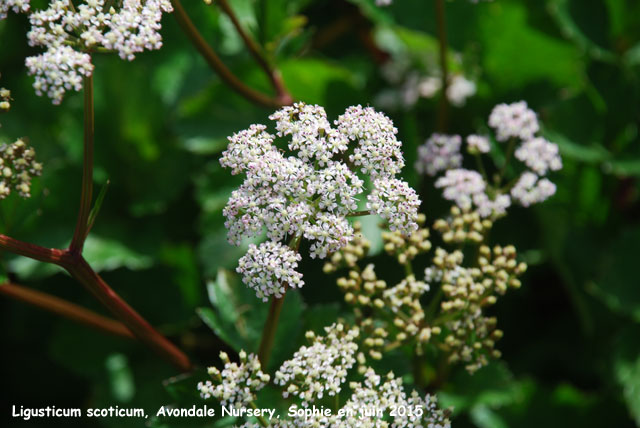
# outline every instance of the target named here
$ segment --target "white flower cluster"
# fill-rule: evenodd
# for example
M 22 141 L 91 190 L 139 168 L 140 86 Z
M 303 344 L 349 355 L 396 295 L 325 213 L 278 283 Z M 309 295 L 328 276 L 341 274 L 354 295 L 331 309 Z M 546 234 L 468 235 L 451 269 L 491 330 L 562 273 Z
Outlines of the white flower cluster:
M 409 235 L 417 229 L 417 212 L 420 204 L 420 200 L 415 192 L 405 181 L 395 179 L 377 179 L 374 183 L 374 188 L 368 197 L 367 209 L 377 213 L 389 223 L 389 229 L 392 231 L 398 231 L 405 235 Z
M 450 80 L 447 90 L 447 97 L 453 106 L 460 107 L 466 105 L 466 100 L 475 94 L 477 90 L 476 84 L 474 82 L 467 79 L 462 75 L 456 73 Z
M 397 108 L 401 106 L 406 109 L 413 107 L 421 97 L 429 99 L 434 97 L 442 90 L 442 78 L 432 75 L 424 76 L 415 71 L 407 72 L 407 64 L 401 60 L 396 60 L 385 65 L 382 72 L 389 82 L 396 85 L 396 88 L 389 88 L 380 93 L 376 99 L 376 103 L 389 108 Z M 455 74 L 450 77 L 446 93 L 447 98 L 454 107 L 463 107 L 466 103 L 467 99 L 475 95 L 477 88 L 476 83 L 468 79 L 463 74 Z
M 0 20 L 5 19 L 9 10 L 13 10 L 14 13 L 25 13 L 29 11 L 30 7 L 30 0 L 0 0 Z
M 426 142 L 418 148 L 418 159 L 415 166 L 418 173 L 434 176 L 440 172 L 450 169 L 460 167 L 462 163 L 462 156 L 460 152 L 462 141 L 461 137 L 456 135 L 452 136 L 440 134 L 433 134 Z
M 98 48 L 116 51 L 122 59 L 133 60 L 137 54 L 147 50 L 159 49 L 162 45 L 162 39 L 159 33 L 162 14 L 173 10 L 170 0 L 123 0 L 117 10 L 104 0 L 87 0 L 76 7 L 68 0 L 52 0 L 47 9 L 32 12 L 30 16 L 31 30 L 27 33 L 30 46 L 40 46 L 46 49 L 43 54 L 26 58 L 26 63 L 29 73 L 36 76 L 34 87 L 39 96 L 44 92 L 53 100 L 54 104 L 59 104 L 67 90 L 80 90 L 82 86 L 82 77 L 92 75 L 93 67 L 89 53 Z M 18 0 L 8 0 L 8 4 L 13 4 L 15 9 Z
M 246 255 L 239 260 L 239 265 L 236 270 L 243 275 L 243 281 L 250 287 L 256 290 L 256 296 L 266 302 L 269 296 L 282 297 L 285 292 L 285 286 L 299 288 L 304 285 L 301 274 L 295 270 L 301 258 L 300 254 L 277 242 L 267 241 L 258 246 L 251 244 Z
M 532 171 L 541 176 L 546 175 L 547 171 L 557 171 L 562 169 L 562 161 L 559 153 L 559 149 L 557 145 L 548 141 L 545 138 L 537 137 L 524 142 L 515 152 L 515 157 L 527 165 Z
M 545 178 L 540 178 L 534 173 L 528 171 L 523 173 L 519 179 L 511 190 L 511 196 L 523 206 L 526 207 L 543 201 L 554 195 L 556 191 L 556 185 L 547 179 Z
M 270 376 L 262 372 L 260 363 L 256 355 L 252 354 L 247 355 L 243 350 L 239 353 L 240 359 L 240 365 L 231 362 L 227 354 L 221 351 L 220 356 L 225 368 L 221 371 L 214 367 L 209 367 L 208 372 L 214 381 L 199 382 L 197 386 L 203 399 L 208 399 L 213 397 L 220 401 L 221 405 L 229 405 L 239 408 L 243 408 L 247 407 L 256 399 L 255 392 L 263 388 L 270 381 Z
M 41 175 L 43 165 L 35 161 L 35 150 L 27 145 L 23 140 L 19 139 L 10 145 L 4 144 L 0 145 L 0 199 L 3 199 L 9 195 L 13 189 L 18 192 L 21 197 L 26 198 L 30 197 L 31 185 L 32 177 Z
M 289 406 L 289 412 L 293 415 L 291 420 L 280 419 L 269 422 L 269 426 L 276 428 L 291 428 L 295 427 L 310 428 L 322 427 L 327 428 L 344 428 L 348 427 L 367 428 L 450 428 L 451 424 L 444 411 L 437 407 L 437 397 L 428 394 L 423 398 L 418 392 L 414 391 L 410 394 L 405 393 L 401 380 L 391 372 L 384 377 L 378 376 L 372 368 L 366 368 L 364 372 L 364 379 L 360 382 L 351 382 L 349 386 L 351 390 L 351 395 L 345 405 L 328 415 L 324 412 L 315 412 L 305 414 L 297 404 Z M 261 428 L 258 423 L 246 423 L 235 428 Z M 392 409 L 396 409 L 394 416 L 390 415 Z
M 467 151 L 471 154 L 480 154 L 480 153 L 484 154 L 489 153 L 491 148 L 490 143 L 488 138 L 484 136 L 474 135 L 469 135 L 466 140 L 467 142 Z
M 496 130 L 496 139 L 499 141 L 506 141 L 512 138 L 518 138 L 522 140 L 530 140 L 539 130 L 539 124 L 535 112 L 529 109 L 525 100 L 511 104 L 498 104 L 493 110 L 489 118 L 489 125 Z
M 449 136 L 434 134 L 425 144 L 418 148 L 418 161 L 416 165 L 418 172 L 434 176 L 441 171 L 447 172 L 435 182 L 435 187 L 444 189 L 443 197 L 452 201 L 464 211 L 474 211 L 483 218 L 503 216 L 514 201 L 525 207 L 544 201 L 555 193 L 557 187 L 546 178 L 539 178 L 550 172 L 562 169 L 562 162 L 557 145 L 537 136 L 540 127 L 535 113 L 527 107 L 526 102 L 522 101 L 512 104 L 500 104 L 493 109 L 488 124 L 496 130 L 496 140 L 501 141 L 511 140 L 511 145 L 520 139 L 520 144 L 512 155 L 532 171 L 524 171 L 513 186 L 505 188 L 490 185 L 485 176 L 476 171 L 460 168 L 463 159 L 460 153 L 461 138 L 457 136 Z M 491 146 L 488 137 L 469 135 L 467 139 L 467 151 L 474 156 L 489 153 Z
M 338 323 L 325 328 L 326 336 L 318 337 L 311 332 L 307 332 L 307 337 L 314 342 L 311 346 L 303 346 L 295 353 L 292 359 L 285 362 L 275 374 L 274 383 L 286 387 L 283 397 L 294 396 L 300 398 L 304 407 L 317 399 L 321 399 L 325 394 L 333 396 L 339 393 L 346 378 L 347 370 L 353 367 L 356 361 L 354 355 L 358 348 L 355 340 L 359 334 L 359 330 L 354 328 L 347 331 L 343 324 Z
M 363 382 L 353 382 L 349 385 L 353 392 L 350 398 L 342 409 L 343 416 L 334 416 L 329 427 L 360 427 L 364 428 L 409 427 L 450 428 L 451 424 L 442 411 L 437 408 L 437 398 L 428 394 L 423 400 L 415 390 L 409 397 L 404 391 L 402 384 L 402 380 L 390 372 L 384 380 L 369 367 L 365 373 Z M 398 409 L 402 407 L 405 411 L 396 412 L 394 416 L 389 418 L 391 423 L 380 417 L 380 413 L 388 416 L 392 408 Z
M 481 174 L 473 170 L 461 169 L 451 169 L 446 171 L 445 176 L 439 178 L 435 184 L 435 188 L 444 188 L 443 197 L 448 200 L 454 201 L 461 209 L 467 209 L 471 207 L 474 200 L 480 194 L 484 194 L 486 186 L 484 179 Z
M 260 299 L 271 295 L 280 296 L 284 291 L 284 281 L 293 280 L 292 286 L 302 286 L 300 276 L 293 270 L 300 256 L 275 243 L 286 239 L 297 244 L 303 237 L 311 241 L 310 256 L 323 258 L 347 245 L 354 238 L 354 230 L 346 217 L 358 209 L 358 198 L 365 190 L 364 182 L 355 170 L 370 176 L 373 187 L 368 198 L 368 207 L 371 213 L 380 215 L 395 229 L 408 233 L 415 231 L 419 200 L 416 192 L 396 177 L 404 165 L 401 143 L 396 137 L 397 130 L 389 118 L 369 107 L 352 106 L 331 125 L 323 107 L 299 103 L 281 109 L 269 117 L 276 122 L 277 136 L 269 134 L 264 125 L 254 125 L 229 137 L 229 146 L 220 159 L 221 165 L 231 169 L 232 174 L 245 174 L 246 178 L 241 186 L 233 192 L 223 212 L 230 244 L 239 245 L 245 237 L 258 237 L 265 231 L 271 243 L 263 248 L 252 246 L 239 271 L 244 274 L 244 282 L 257 289 Z M 288 156 L 275 145 L 276 137 L 291 137 L 287 145 L 292 155 Z M 280 266 L 279 276 L 268 266 Z M 284 259 L 290 261 L 285 265 L 281 265 Z

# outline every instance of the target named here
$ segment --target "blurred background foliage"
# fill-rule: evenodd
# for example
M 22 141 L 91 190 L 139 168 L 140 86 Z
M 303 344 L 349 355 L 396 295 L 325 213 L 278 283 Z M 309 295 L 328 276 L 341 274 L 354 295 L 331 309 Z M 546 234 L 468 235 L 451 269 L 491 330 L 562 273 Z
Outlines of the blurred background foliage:
M 525 99 L 541 118 L 546 136 L 560 145 L 565 167 L 554 176 L 558 195 L 535 209 L 515 209 L 495 227 L 494 243 L 514 244 L 530 265 L 522 289 L 505 297 L 494 310 L 506 335 L 498 346 L 504 357 L 471 377 L 458 367 L 439 390 L 444 406 L 455 406 L 454 427 L 640 427 L 640 146 L 640 2 L 636 0 L 500 0 L 476 5 L 458 0 L 446 4 L 451 67 L 475 81 L 479 91 L 460 108 L 452 108 L 449 133 L 467 134 L 485 129 L 487 116 L 495 104 Z M 250 104 L 223 84 L 188 42 L 171 15 L 163 21 L 164 48 L 127 63 L 114 56 L 96 56 L 96 187 L 111 183 L 86 249 L 86 258 L 131 305 L 190 354 L 200 367 L 217 363 L 219 349 L 255 348 L 267 308 L 230 274 L 244 250 L 227 245 L 221 211 L 237 181 L 217 163 L 229 135 L 254 123 L 265 123 L 271 111 Z M 383 70 L 401 62 L 406 70 L 433 75 L 438 60 L 433 0 L 397 0 L 390 8 L 377 8 L 372 0 L 231 0 L 243 25 L 259 40 L 282 73 L 286 85 L 296 99 L 325 106 L 333 119 L 351 104 L 375 104 L 393 88 Z M 10 405 L 72 407 L 144 406 L 149 413 L 167 403 L 199 403 L 194 386 L 198 376 L 171 378 L 176 372 L 140 345 L 98 333 L 19 302 L 0 299 L 4 417 L 9 415 Z M 23 60 L 35 51 L 24 41 L 29 22 L 21 15 L 0 22 L 0 84 L 13 92 L 12 111 L 2 117 L 1 141 L 27 136 L 46 168 L 27 202 L 11 196 L 1 204 L 3 233 L 48 247 L 66 246 L 76 218 L 82 163 L 82 94 L 69 94 L 59 108 L 34 94 Z M 288 293 L 272 365 L 286 358 L 302 341 L 303 331 L 327 325 L 346 310 L 331 276 L 322 275 L 320 261 L 303 260 L 306 285 L 300 293 Z M 437 100 L 420 98 L 413 104 L 385 107 L 399 129 L 407 159 L 406 178 L 422 191 L 424 212 L 431 221 L 448 209 L 428 180 L 422 182 L 412 170 L 417 148 L 435 129 Z M 199 29 L 238 77 L 251 86 L 269 92 L 269 83 L 250 57 L 227 17 L 200 1 L 186 1 L 184 5 Z M 5 253 L 1 258 L 5 277 L 103 312 L 90 295 L 60 270 Z M 152 426 L 223 426 L 225 421 L 149 419 Z M 82 420 L 82 426 L 128 427 L 143 423 L 135 419 Z M 48 426 L 69 421 L 13 419 L 2 426 Z M 397 275 L 398 266 L 385 257 L 376 257 L 377 271 Z M 366 228 L 375 241 L 375 219 Z

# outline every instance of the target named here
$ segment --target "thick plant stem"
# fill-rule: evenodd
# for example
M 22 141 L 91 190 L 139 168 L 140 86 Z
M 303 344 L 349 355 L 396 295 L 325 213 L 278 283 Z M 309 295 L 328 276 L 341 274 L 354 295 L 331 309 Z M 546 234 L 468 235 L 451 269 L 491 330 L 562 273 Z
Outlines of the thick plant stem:
M 85 286 L 99 301 L 127 326 L 136 337 L 178 368 L 183 371 L 191 370 L 191 364 L 187 356 L 172 343 L 158 332 L 117 294 L 89 265 L 81 256 L 70 255 L 74 262 L 63 267 L 79 282 Z
M 264 71 L 268 77 L 277 94 L 278 99 L 282 104 L 287 105 L 292 103 L 293 99 L 285 87 L 280 74 L 264 56 L 263 50 L 242 26 L 233 10 L 227 0 L 218 0 L 217 3 L 224 12 L 229 17 L 237 31 L 243 40 L 250 53 L 258 64 Z
M 190 370 L 191 364 L 187 356 L 159 333 L 143 318 L 134 310 L 95 272 L 81 255 L 68 249 L 64 250 L 58 249 L 49 249 L 13 239 L 4 235 L 0 235 L 0 249 L 7 250 L 13 253 L 44 262 L 59 265 L 70 273 L 72 277 L 82 284 L 133 333 L 136 338 L 150 347 L 157 353 L 182 371 Z
M 37 260 L 46 263 L 61 264 L 66 254 L 65 250 L 45 248 L 37 245 L 17 240 L 8 236 L 0 234 L 0 249 L 16 254 Z
M 447 131 L 448 125 L 450 104 L 447 95 L 449 83 L 449 74 L 447 58 L 448 56 L 448 48 L 446 22 L 445 5 L 445 0 L 435 0 L 436 11 L 437 31 L 439 46 L 439 53 L 441 80 L 441 92 L 439 100 L 437 119 L 437 128 L 439 132 L 444 133 Z
M 231 72 L 204 39 L 191 20 L 181 4 L 180 0 L 171 0 L 174 10 L 174 15 L 183 31 L 187 36 L 195 47 L 205 60 L 212 70 L 216 72 L 224 82 L 241 95 L 250 101 L 262 106 L 273 108 L 281 108 L 284 104 L 279 99 L 275 99 L 253 89 L 246 85 Z
M 130 330 L 123 324 L 115 320 L 111 319 L 52 295 L 31 289 L 11 283 L 0 284 L 0 294 L 32 305 L 74 321 L 94 328 L 110 334 L 130 339 L 135 338 Z
M 69 248 L 70 252 L 82 253 L 82 249 L 88 233 L 88 221 L 91 208 L 93 189 L 93 153 L 95 126 L 94 111 L 93 88 L 93 76 L 84 77 L 84 142 L 83 169 L 81 199 L 77 222 L 73 237 Z
M 267 319 L 265 323 L 259 348 L 258 353 L 258 357 L 262 367 L 266 369 L 275 337 L 279 318 L 284 301 L 285 295 L 280 298 L 272 297 L 271 303 Z
M 36 260 L 61 266 L 93 293 L 95 297 L 119 319 L 123 322 L 133 335 L 182 371 L 187 371 L 192 367 L 187 356 L 174 345 L 159 333 L 112 290 L 90 266 L 82 256 L 82 249 L 89 230 L 89 219 L 91 211 L 93 180 L 94 109 L 93 96 L 93 82 L 92 77 L 84 77 L 84 149 L 81 200 L 76 226 L 69 248 L 65 250 L 57 249 L 50 249 L 23 242 L 4 235 L 0 235 L 0 248 L 16 254 L 32 258 Z

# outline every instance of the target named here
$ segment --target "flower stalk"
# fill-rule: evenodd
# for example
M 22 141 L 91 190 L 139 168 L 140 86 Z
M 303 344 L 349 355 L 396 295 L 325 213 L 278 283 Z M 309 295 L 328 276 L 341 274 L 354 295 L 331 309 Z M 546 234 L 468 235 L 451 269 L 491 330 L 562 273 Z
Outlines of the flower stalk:
M 237 77 L 232 72 L 222 61 L 202 36 L 191 20 L 181 4 L 180 0 L 171 0 L 174 10 L 174 15 L 183 31 L 213 71 L 217 73 L 223 81 L 238 93 L 248 100 L 261 106 L 272 108 L 278 108 L 290 103 L 285 103 L 279 98 L 273 98 L 253 89 L 246 85 Z
M 439 53 L 441 80 L 441 92 L 439 102 L 437 117 L 437 126 L 438 132 L 446 133 L 448 126 L 450 104 L 447 96 L 447 92 L 449 84 L 449 74 L 447 56 L 448 58 L 448 47 L 446 21 L 445 4 L 445 0 L 435 0 L 436 13 L 437 31 L 439 46 Z
M 259 66 L 264 70 L 277 94 L 277 99 L 283 105 L 289 105 L 293 103 L 293 99 L 286 88 L 283 81 L 280 73 L 270 63 L 265 56 L 263 50 L 253 38 L 248 33 L 242 26 L 233 10 L 227 0 L 218 0 L 216 3 L 230 19 L 236 30 L 244 42 L 247 48 Z
M 84 139 L 83 172 L 81 189 L 81 199 L 77 222 L 73 237 L 68 250 L 73 253 L 81 253 L 85 241 L 88 233 L 89 223 L 89 216 L 91 209 L 93 190 L 93 158 L 95 126 L 93 83 L 93 74 L 84 78 Z
M 0 294 L 27 303 L 63 317 L 113 335 L 129 339 L 133 339 L 134 337 L 130 330 L 123 324 L 112 319 L 103 316 L 50 294 L 30 289 L 26 287 L 11 283 L 0 284 Z

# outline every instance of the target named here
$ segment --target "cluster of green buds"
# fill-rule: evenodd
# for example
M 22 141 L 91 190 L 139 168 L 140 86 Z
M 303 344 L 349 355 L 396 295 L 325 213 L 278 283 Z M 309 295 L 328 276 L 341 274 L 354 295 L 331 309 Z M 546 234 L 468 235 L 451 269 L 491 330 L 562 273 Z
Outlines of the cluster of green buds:
M 332 256 L 325 266 L 325 272 L 331 272 L 340 267 L 349 267 L 348 274 L 337 279 L 337 285 L 344 293 L 345 302 L 352 305 L 359 327 L 364 331 L 362 349 L 367 355 L 375 360 L 381 359 L 384 352 L 413 340 L 423 343 L 429 342 L 432 334 L 440 334 L 440 328 L 425 326 L 425 312 L 419 299 L 430 289 L 425 282 L 417 280 L 414 275 L 409 274 L 395 286 L 389 287 L 387 282 L 377 277 L 374 265 L 370 263 L 362 270 L 356 262 L 367 253 L 361 249 L 369 249 L 370 243 L 363 238 L 359 238 L 358 242 L 352 244 L 352 248 L 345 248 Z M 405 238 L 404 243 L 399 251 L 404 251 L 408 248 L 422 247 L 422 251 L 431 244 L 425 239 L 414 239 Z M 420 229 L 412 235 L 425 237 L 425 229 Z M 393 236 L 396 232 L 389 232 Z
M 485 281 L 490 280 L 493 287 L 498 294 L 503 295 L 507 291 L 508 287 L 518 288 L 522 285 L 518 278 L 526 271 L 527 267 L 526 263 L 516 261 L 516 250 L 514 246 L 510 245 L 505 247 L 495 246 L 492 251 L 488 246 L 484 245 L 479 248 L 480 257 L 478 259 L 479 267 L 485 277 Z
M 21 197 L 26 198 L 30 197 L 31 185 L 32 177 L 41 175 L 43 165 L 35 161 L 35 150 L 27 145 L 22 139 L 18 139 L 17 141 L 9 145 L 5 144 L 0 145 L 0 199 L 4 199 L 14 190 L 18 192 Z
M 0 112 L 5 112 L 9 111 L 10 107 L 11 94 L 10 90 L 9 90 L 5 88 L 0 88 Z
M 446 243 L 454 243 L 459 244 L 467 242 L 478 243 L 483 242 L 487 234 L 493 225 L 493 221 L 489 218 L 482 218 L 477 211 L 471 211 L 470 207 L 461 208 L 454 205 L 450 211 L 450 215 L 445 218 L 436 220 L 434 223 L 433 228 L 442 234 L 443 241 Z
M 489 363 L 487 357 L 500 358 L 500 352 L 494 349 L 495 343 L 503 334 L 501 330 L 496 329 L 497 321 L 495 317 L 486 317 L 483 309 L 496 303 L 498 295 L 503 295 L 509 287 L 519 288 L 521 284 L 518 278 L 526 269 L 526 264 L 516 262 L 516 249 L 512 246 L 503 247 L 497 246 L 492 249 L 484 245 L 479 248 L 478 266 L 468 268 L 462 266 L 463 254 L 459 251 L 448 253 L 439 247 L 433 260 L 434 266 L 426 270 L 427 282 L 440 281 L 445 300 L 441 304 L 442 313 L 439 319 L 445 330 L 445 337 L 441 348 L 449 353 L 449 363 L 465 362 L 467 371 L 472 373 Z
M 408 236 L 404 235 L 398 231 L 392 231 L 386 230 L 382 232 L 382 236 L 385 251 L 390 255 L 396 257 L 398 261 L 401 265 L 405 265 L 415 258 L 418 254 L 428 252 L 432 246 L 429 240 L 429 229 L 423 227 L 427 217 L 423 214 L 419 214 L 417 220 L 419 228 Z

